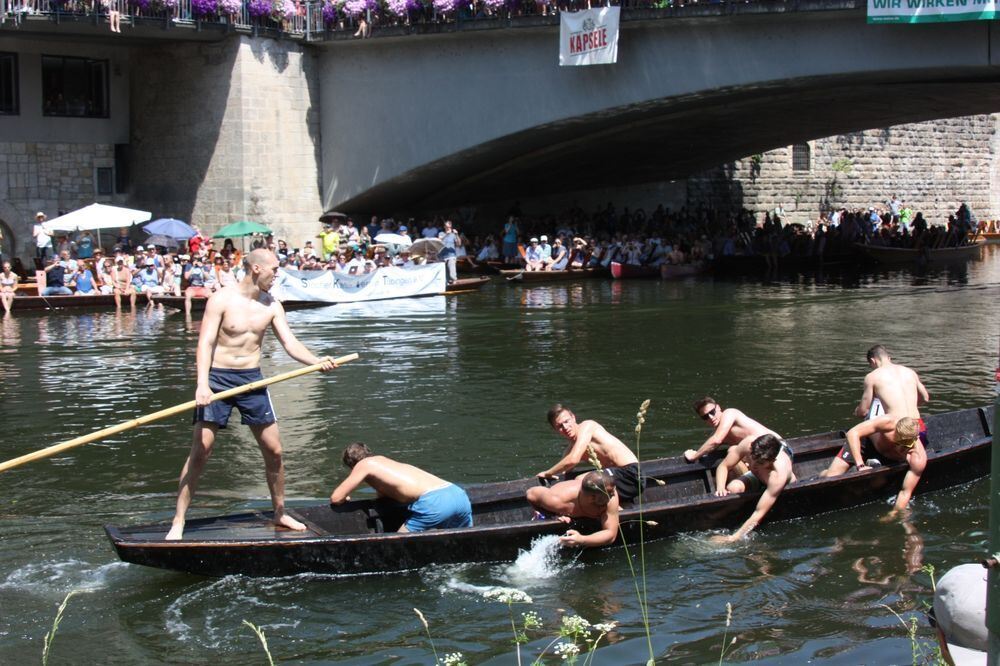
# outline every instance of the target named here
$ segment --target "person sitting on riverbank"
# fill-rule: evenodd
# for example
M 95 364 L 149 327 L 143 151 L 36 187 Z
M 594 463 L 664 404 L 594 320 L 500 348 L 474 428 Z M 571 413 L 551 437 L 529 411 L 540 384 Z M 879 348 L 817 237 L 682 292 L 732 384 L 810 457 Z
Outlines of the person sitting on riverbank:
M 59 259 L 58 257 L 52 257 L 45 268 L 46 286 L 40 295 L 44 296 L 73 295 L 72 290 L 66 286 L 67 269 Z
M 781 439 L 780 435 L 735 408 L 723 409 L 715 399 L 708 395 L 696 401 L 693 406 L 696 414 L 713 429 L 713 433 L 697 450 L 688 449 L 683 454 L 686 461 L 692 463 L 724 444 L 734 447 L 742 445 L 748 446 L 755 440 L 763 435 L 769 434 Z M 738 476 L 750 470 L 745 464 L 734 468 L 734 474 Z M 750 463 L 747 459 L 743 463 Z M 745 446 L 742 450 L 748 450 Z
M 0 302 L 6 314 L 10 312 L 16 293 L 17 285 L 19 281 L 19 276 L 12 271 L 12 264 L 8 261 L 4 261 L 0 273 Z
M 587 420 L 578 423 L 575 415 L 568 407 L 557 403 L 548 411 L 547 420 L 553 429 L 569 441 L 561 460 L 536 476 L 549 479 L 559 474 L 566 474 L 586 459 L 606 472 L 612 477 L 623 501 L 630 501 L 640 494 L 645 486 L 645 478 L 640 483 L 638 459 L 635 454 L 619 439 L 594 420 Z
M 793 454 L 791 449 L 779 436 L 769 433 L 748 442 L 743 442 L 730 448 L 725 459 L 716 469 L 716 488 L 715 495 L 720 497 L 735 493 L 764 491 L 751 515 L 736 532 L 730 535 L 717 535 L 712 537 L 713 541 L 724 543 L 732 542 L 743 538 L 761 522 L 773 506 L 778 496 L 788 484 L 796 480 L 793 468 Z M 749 470 L 735 479 L 727 481 L 727 476 L 745 459 L 749 459 Z
M 133 271 L 126 265 L 124 257 L 120 256 L 115 259 L 115 266 L 112 270 L 113 291 L 116 308 L 121 309 L 121 296 L 129 296 L 130 306 L 134 309 L 136 305 L 137 295 L 133 281 Z
M 417 532 L 438 528 L 473 527 L 471 504 L 464 490 L 419 468 L 373 453 L 364 443 L 356 442 L 348 445 L 343 451 L 342 461 L 351 471 L 346 479 L 332 492 L 330 500 L 335 506 L 350 500 L 350 493 L 363 483 L 373 487 L 379 496 L 407 505 L 408 517 L 398 532 Z
M 79 296 L 88 296 L 97 295 L 97 287 L 93 273 L 85 261 L 78 262 L 77 270 L 71 278 L 71 283 L 75 288 L 75 294 Z
M 607 471 L 592 471 L 576 479 L 557 483 L 548 488 L 540 486 L 529 488 L 526 495 L 528 502 L 539 512 L 535 517 L 541 520 L 550 516 L 568 523 L 574 518 L 588 518 L 600 522 L 600 530 L 584 535 L 574 529 L 569 529 L 560 539 L 560 545 L 568 546 L 597 547 L 612 544 L 618 535 L 620 503 L 615 480 Z

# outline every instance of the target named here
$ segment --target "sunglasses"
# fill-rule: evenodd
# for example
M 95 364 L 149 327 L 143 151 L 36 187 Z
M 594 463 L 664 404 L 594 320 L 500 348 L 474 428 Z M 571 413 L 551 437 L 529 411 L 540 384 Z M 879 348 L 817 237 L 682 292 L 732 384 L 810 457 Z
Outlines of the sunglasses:
M 707 421 L 715 415 L 718 409 L 718 406 L 714 406 L 710 411 L 700 415 L 702 419 Z

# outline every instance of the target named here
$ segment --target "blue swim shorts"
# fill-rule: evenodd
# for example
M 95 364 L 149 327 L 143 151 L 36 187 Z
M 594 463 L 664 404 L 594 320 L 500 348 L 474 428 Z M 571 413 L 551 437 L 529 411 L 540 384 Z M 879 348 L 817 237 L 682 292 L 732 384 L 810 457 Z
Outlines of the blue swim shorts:
M 410 532 L 419 532 L 434 528 L 472 527 L 473 523 L 470 500 L 464 490 L 452 483 L 447 486 L 426 492 L 408 506 L 410 516 L 405 525 Z
M 215 401 L 204 407 L 196 408 L 192 423 L 205 422 L 216 424 L 221 428 L 226 428 L 231 412 L 234 407 L 240 411 L 242 425 L 267 425 L 277 421 L 267 388 L 265 387 L 222 400 Z M 263 379 L 261 369 L 235 369 L 211 368 L 209 372 L 209 385 L 212 391 L 216 393 Z

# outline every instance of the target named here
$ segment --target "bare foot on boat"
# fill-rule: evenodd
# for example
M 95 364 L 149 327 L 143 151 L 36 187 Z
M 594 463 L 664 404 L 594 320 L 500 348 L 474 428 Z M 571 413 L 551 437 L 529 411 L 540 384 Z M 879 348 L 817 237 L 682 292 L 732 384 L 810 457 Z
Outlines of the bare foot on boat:
M 304 524 L 288 515 L 283 513 L 279 515 L 275 514 L 275 524 L 297 531 L 304 531 L 308 528 Z
M 183 532 L 185 524 L 183 522 L 179 523 L 174 523 L 165 538 L 165 540 L 181 540 L 183 536 Z

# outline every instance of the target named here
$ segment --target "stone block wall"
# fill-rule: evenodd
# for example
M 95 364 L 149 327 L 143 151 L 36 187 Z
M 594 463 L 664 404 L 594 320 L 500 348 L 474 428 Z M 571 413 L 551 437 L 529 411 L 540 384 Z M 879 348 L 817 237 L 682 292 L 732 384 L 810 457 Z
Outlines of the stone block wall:
M 3 253 L 27 258 L 34 255 L 34 246 L 31 232 L 36 212 L 43 211 L 52 219 L 60 211 L 69 211 L 95 202 L 114 203 L 121 197 L 97 196 L 96 168 L 114 166 L 114 146 L 109 144 L 18 142 L 0 142 L 0 221 L 4 226 Z
M 265 224 L 294 243 L 314 234 L 321 207 L 318 154 L 319 132 L 318 87 L 313 56 L 294 43 L 237 36 L 218 44 L 176 45 L 134 51 L 133 75 L 143 79 L 133 83 L 131 155 L 132 205 L 152 210 L 155 216 L 171 216 L 190 221 L 209 234 L 227 224 L 245 219 Z
M 811 157 L 809 171 L 792 171 L 792 147 L 788 146 L 730 163 L 688 179 L 688 205 L 743 206 L 752 210 L 769 210 L 781 205 L 793 222 L 813 219 L 832 206 L 858 208 L 884 202 L 894 194 L 920 212 L 931 222 L 944 223 L 963 201 L 967 202 L 981 219 L 995 217 L 998 212 L 992 185 L 997 167 L 998 115 L 979 115 L 903 125 L 830 137 L 809 142 Z M 836 173 L 834 164 L 849 165 L 848 172 Z

